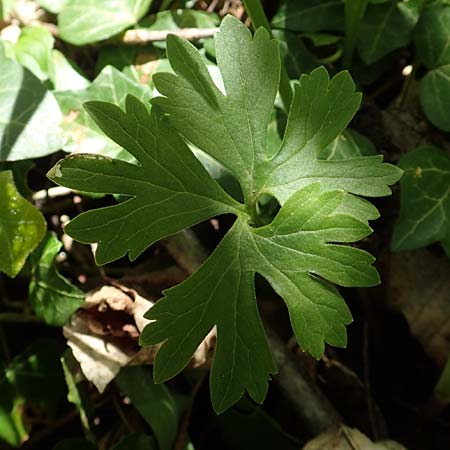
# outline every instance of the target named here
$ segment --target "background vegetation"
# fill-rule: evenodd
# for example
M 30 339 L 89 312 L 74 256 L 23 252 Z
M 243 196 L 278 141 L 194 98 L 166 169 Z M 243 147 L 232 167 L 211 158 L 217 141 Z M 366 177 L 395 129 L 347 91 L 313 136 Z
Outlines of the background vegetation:
M 345 449 L 450 449 L 450 293 L 450 3 L 445 0 L 292 0 L 263 2 L 265 16 L 256 1 L 220 0 L 0 0 L 0 377 L 0 449 L 205 449 L 284 448 L 329 449 L 337 442 Z M 262 407 L 245 398 L 219 417 L 211 410 L 207 375 L 215 338 L 209 334 L 192 359 L 188 368 L 168 383 L 156 386 L 151 379 L 155 348 L 143 349 L 137 343 L 144 324 L 142 315 L 161 295 L 161 291 L 182 281 L 210 254 L 233 223 L 229 216 L 220 216 L 151 247 L 131 264 L 127 257 L 101 267 L 95 265 L 92 246 L 81 244 L 64 235 L 63 226 L 82 211 L 115 204 L 120 198 L 70 190 L 55 185 L 45 175 L 67 153 L 97 153 L 126 160 L 131 156 L 102 133 L 82 106 L 86 101 L 107 101 L 123 107 L 128 93 L 145 102 L 157 95 L 152 77 L 155 73 L 171 71 L 165 51 L 168 32 L 189 39 L 200 50 L 214 79 L 218 78 L 213 37 L 225 15 L 233 14 L 249 27 L 269 24 L 281 47 L 285 72 L 268 134 L 278 144 L 286 123 L 285 105 L 289 102 L 289 82 L 323 64 L 331 75 L 347 68 L 363 95 L 362 105 L 348 129 L 323 151 L 322 159 L 343 160 L 364 155 L 382 154 L 386 161 L 399 166 L 405 171 L 392 196 L 374 200 L 382 218 L 372 223 L 375 233 L 357 244 L 376 256 L 382 284 L 374 288 L 341 289 L 355 320 L 348 328 L 347 349 L 328 348 L 318 362 L 298 349 L 284 304 L 261 277 L 256 284 L 259 307 L 279 369 Z M 237 181 L 208 157 L 197 154 L 206 168 L 231 193 Z

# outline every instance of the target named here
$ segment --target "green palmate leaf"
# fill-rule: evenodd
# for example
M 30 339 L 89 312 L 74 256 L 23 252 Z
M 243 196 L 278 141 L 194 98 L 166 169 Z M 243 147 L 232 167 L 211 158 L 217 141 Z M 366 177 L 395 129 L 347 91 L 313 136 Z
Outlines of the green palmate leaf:
M 366 64 L 373 63 L 392 51 L 407 45 L 410 41 L 412 36 L 412 31 L 417 21 L 418 17 L 415 13 L 402 2 L 392 1 L 378 5 L 370 5 L 367 9 L 362 22 L 359 27 L 357 45 L 361 57 Z
M 125 159 L 130 159 L 130 155 L 122 150 L 121 147 L 101 133 L 98 127 L 83 108 L 83 102 L 94 100 L 99 100 L 112 102 L 124 108 L 126 95 L 131 94 L 145 102 L 151 99 L 151 90 L 148 86 L 139 84 L 113 67 L 106 66 L 88 88 L 81 91 L 75 90 L 56 92 L 55 94 L 64 115 L 62 127 L 67 140 L 63 148 L 67 151 L 73 153 L 90 152 Z
M 59 126 L 62 118 L 60 109 L 53 95 L 32 73 L 16 62 L 7 58 L 0 47 L 0 60 L 2 69 L 0 77 L 1 88 L 0 93 L 0 101 L 2 108 L 0 115 L 0 161 L 13 161 L 41 157 L 59 150 L 63 142 Z
M 405 172 L 401 182 L 401 207 L 399 219 L 395 227 L 391 245 L 392 249 L 396 251 L 405 250 L 413 250 L 430 244 L 437 241 L 443 242 L 445 250 L 450 242 L 450 157 L 444 151 L 430 147 L 423 147 L 411 151 L 402 158 L 399 165 Z
M 209 176 L 181 139 L 168 127 L 167 120 L 153 112 L 149 113 L 146 106 L 129 95 L 126 102 L 127 113 L 110 103 L 90 102 L 85 106 L 101 128 L 110 130 L 110 137 L 129 151 L 140 162 L 140 166 L 96 155 L 70 156 L 54 167 L 48 175 L 54 180 L 78 190 L 97 193 L 114 193 L 129 196 L 129 200 L 113 207 L 85 213 L 67 225 L 66 232 L 83 242 L 100 242 L 95 257 L 100 265 L 124 256 L 129 251 L 133 260 L 150 245 L 160 239 L 215 215 L 231 211 L 243 210 L 241 206 L 225 193 Z
M 271 26 L 276 29 L 285 29 L 293 31 L 306 31 L 311 32 L 327 30 L 344 30 L 344 3 L 340 0 L 306 0 L 302 1 L 292 0 L 285 0 L 282 4 L 271 22 Z
M 442 2 L 431 2 L 425 9 L 419 20 L 415 34 L 415 44 L 419 60 L 426 65 L 429 69 L 433 69 L 443 65 L 450 64 L 450 5 Z
M 177 435 L 178 424 L 182 411 L 178 406 L 175 399 L 167 388 L 163 385 L 157 385 L 153 383 L 151 370 L 143 366 L 123 367 L 117 377 L 117 382 L 121 391 L 130 398 L 132 404 L 140 413 L 151 427 L 158 441 L 158 446 L 160 450 L 169 450 L 173 448 L 174 441 Z
M 59 274 L 55 266 L 55 257 L 58 253 L 62 244 L 54 235 L 48 232 L 47 235 L 38 248 L 30 257 L 31 271 L 31 281 L 29 289 L 29 298 L 33 309 L 38 317 L 50 325 L 61 326 L 67 323 L 71 316 L 84 302 L 84 293 Z
M 97 262 L 105 263 L 129 253 L 132 260 L 156 240 L 217 214 L 231 213 L 237 216 L 236 222 L 207 261 L 185 282 L 164 292 L 165 296 L 146 316 L 154 321 L 142 332 L 141 341 L 145 346 L 165 341 L 157 355 L 154 374 L 155 381 L 165 381 L 184 368 L 193 352 L 211 329 L 217 327 L 218 340 L 211 375 L 211 394 L 214 407 L 219 413 L 236 402 L 245 390 L 259 403 L 264 400 L 270 375 L 276 372 L 255 302 L 254 281 L 256 272 L 265 277 L 288 305 L 291 321 L 301 347 L 317 358 L 323 353 L 325 342 L 339 346 L 346 345 L 345 325 L 351 322 L 351 315 L 333 283 L 343 286 L 371 286 L 379 282 L 371 254 L 343 244 L 356 241 L 371 233 L 367 221 L 378 217 L 377 209 L 356 195 L 381 196 L 390 194 L 389 185 L 398 180 L 402 171 L 382 162 L 382 156 L 359 157 L 343 161 L 319 160 L 319 153 L 341 134 L 359 106 L 360 98 L 348 72 L 342 72 L 330 80 L 323 67 L 301 77 L 295 91 L 283 140 L 278 149 L 268 148 L 268 130 L 279 82 L 280 58 L 277 42 L 261 27 L 252 39 L 250 31 L 236 19 L 227 16 L 214 40 L 226 96 L 213 82 L 202 58 L 191 44 L 175 36 L 168 37 L 167 50 L 174 73 L 154 75 L 155 85 L 163 97 L 154 98 L 151 113 L 133 97 L 127 98 L 125 112 L 115 106 L 98 102 L 87 103 L 88 110 L 100 128 L 135 157 L 139 165 L 93 156 L 68 157 L 53 168 L 48 175 L 59 184 L 84 191 L 122 194 L 131 197 L 125 203 L 84 213 L 68 224 L 66 232 L 82 242 L 98 242 Z M 176 131 L 192 144 L 220 163 L 239 180 L 244 200 L 243 205 L 228 196 L 208 175 Z M 275 197 L 282 207 L 270 224 L 258 216 L 258 204 L 269 197 Z
M 69 0 L 63 4 L 58 17 L 58 25 L 61 38 L 70 43 L 78 45 L 82 45 L 103 40 L 115 35 L 137 23 L 139 19 L 143 17 L 148 10 L 152 0 Z
M 433 125 L 445 131 L 450 131 L 450 111 L 448 107 L 450 100 L 450 63 L 430 71 L 420 80 L 419 88 L 420 101 L 426 116 Z
M 0 272 L 4 272 L 11 277 L 15 277 L 21 270 L 28 256 L 38 245 L 45 233 L 46 228 L 45 219 L 37 209 L 19 194 L 14 183 L 13 176 L 11 171 L 2 171 L 0 174 L 0 252 L 2 256 L 0 260 Z

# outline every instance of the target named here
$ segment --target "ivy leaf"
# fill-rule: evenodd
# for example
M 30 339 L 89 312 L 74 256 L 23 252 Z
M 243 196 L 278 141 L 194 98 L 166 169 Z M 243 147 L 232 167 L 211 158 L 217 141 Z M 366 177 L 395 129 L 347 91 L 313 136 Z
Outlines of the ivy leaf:
M 2 105 L 0 116 L 0 161 L 13 161 L 41 157 L 57 151 L 61 148 L 63 141 L 59 127 L 62 117 L 61 112 L 53 95 L 32 73 L 16 62 L 6 58 L 0 46 L 0 58 L 2 69 L 0 80 L 2 87 L 0 94 L 0 101 Z
M 82 45 L 91 43 L 106 39 L 115 35 L 137 23 L 148 10 L 152 0 L 104 0 L 100 1 L 94 0 L 69 0 L 63 4 L 58 17 L 58 25 L 61 38 L 69 43 L 77 45 Z
M 126 95 L 131 94 L 143 101 L 150 101 L 151 91 L 148 86 L 139 84 L 113 67 L 107 65 L 91 84 L 84 90 L 73 90 L 56 92 L 55 94 L 64 116 L 64 120 L 62 125 L 67 141 L 63 148 L 67 151 L 73 153 L 81 153 L 85 152 L 96 153 L 112 157 L 117 157 L 123 159 L 131 159 L 129 153 L 125 152 L 115 143 L 104 135 L 82 106 L 84 102 L 98 100 L 112 102 L 124 108 Z
M 271 22 L 271 26 L 276 29 L 286 29 L 292 31 L 302 31 L 313 32 L 327 30 L 343 30 L 345 21 L 344 16 L 344 3 L 340 0 L 305 0 L 301 2 L 294 0 L 285 0 L 281 5 Z
M 426 6 L 417 25 L 415 33 L 415 45 L 418 58 L 428 69 L 434 69 L 440 66 L 450 64 L 450 48 L 448 44 L 450 37 L 450 5 L 443 2 L 433 2 Z
M 373 144 L 369 139 L 356 131 L 351 129 L 347 129 L 339 136 L 319 153 L 319 158 L 329 160 L 343 160 L 350 159 L 362 156 L 368 156 L 376 154 L 375 146 Z
M 103 193 L 119 193 L 130 197 L 126 203 L 83 213 L 68 224 L 66 232 L 81 242 L 98 242 L 97 261 L 102 264 L 127 254 L 133 259 L 150 245 L 163 237 L 217 214 L 231 213 L 237 216 L 235 223 L 206 262 L 185 282 L 164 292 L 164 296 L 146 315 L 153 321 L 142 331 L 141 342 L 146 345 L 164 342 L 156 357 L 154 378 L 158 383 L 169 379 L 182 370 L 201 341 L 213 327 L 217 327 L 217 345 L 211 373 L 211 395 L 214 409 L 220 413 L 237 401 L 246 389 L 257 402 L 264 401 L 270 376 L 276 372 L 256 304 L 254 282 L 256 272 L 265 277 L 287 304 L 292 324 L 301 347 L 317 358 L 323 353 L 325 342 L 339 346 L 346 345 L 345 325 L 351 322 L 350 312 L 332 283 L 344 286 L 372 286 L 379 282 L 378 274 L 372 265 L 374 258 L 366 252 L 343 244 L 354 242 L 371 233 L 367 221 L 378 217 L 377 209 L 357 195 L 381 196 L 390 194 L 389 185 L 400 179 L 401 169 L 382 163 L 382 156 L 359 157 L 343 161 L 320 160 L 318 154 L 342 133 L 359 106 L 360 98 L 348 72 L 341 72 L 331 80 L 323 67 L 301 77 L 296 87 L 283 141 L 276 152 L 265 147 L 279 81 L 280 57 L 278 45 L 262 27 L 254 35 L 238 20 L 229 16 L 222 21 L 220 33 L 215 36 L 217 58 L 226 94 L 216 87 L 201 56 L 191 44 L 175 36 L 169 36 L 167 43 L 168 56 L 174 72 L 156 74 L 153 81 L 163 97 L 154 98 L 151 113 L 136 99 L 128 96 L 125 111 L 107 103 L 91 102 L 85 105 L 99 127 L 134 156 L 140 165 L 94 156 L 71 156 L 59 162 L 49 173 L 49 177 L 59 184 L 78 190 Z M 244 205 L 228 196 L 210 177 L 176 131 L 186 140 L 220 163 L 238 179 L 243 193 Z M 264 226 L 258 214 L 258 202 L 267 197 L 276 198 L 282 207 L 272 222 Z
M 420 101 L 425 114 L 430 122 L 437 127 L 445 131 L 450 131 L 450 113 L 448 106 L 450 99 L 450 63 L 430 71 L 420 80 L 419 88 Z
M 30 26 L 22 28 L 18 41 L 14 46 L 14 52 L 16 60 L 21 63 L 24 67 L 28 68 L 33 74 L 41 80 L 45 80 L 48 78 L 51 64 L 51 56 L 54 43 L 54 38 L 48 30 L 39 26 Z
M 42 7 L 48 11 L 54 14 L 58 14 L 66 3 L 70 0 L 38 0 L 37 3 Z
M 0 263 L 0 272 L 4 272 L 10 277 L 15 277 L 23 267 L 28 256 L 38 245 L 45 233 L 46 227 L 45 219 L 38 210 L 18 193 L 13 178 L 12 172 L 8 170 L 0 172 L 0 249 L 2 256 Z
M 441 241 L 450 257 L 448 244 L 450 240 L 450 157 L 442 150 L 431 147 L 422 147 L 409 152 L 400 160 L 399 165 L 405 172 L 401 182 L 401 204 L 400 215 L 395 227 L 391 245 L 393 251 L 412 250 L 429 245 L 437 241 Z
M 396 0 L 378 5 L 370 5 L 367 9 L 363 19 L 359 27 L 358 32 L 357 46 L 362 60 L 367 64 L 371 64 L 379 60 L 389 53 L 408 44 L 412 37 L 412 31 L 416 23 L 418 18 L 416 14 L 402 2 L 398 2 Z
M 31 282 L 29 288 L 29 297 L 32 307 L 38 318 L 50 325 L 58 326 L 62 326 L 66 324 L 72 315 L 84 302 L 84 293 L 59 274 L 55 266 L 54 260 L 60 249 L 62 244 L 54 235 L 48 232 L 46 236 L 38 248 L 30 257 L 31 269 Z

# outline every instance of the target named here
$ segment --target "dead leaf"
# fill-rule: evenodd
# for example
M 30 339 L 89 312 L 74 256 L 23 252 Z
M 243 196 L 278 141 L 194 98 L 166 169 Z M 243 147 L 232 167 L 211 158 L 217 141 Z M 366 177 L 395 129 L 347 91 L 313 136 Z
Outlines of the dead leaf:
M 445 254 L 437 255 L 430 249 L 423 249 L 412 252 L 395 253 L 390 255 L 388 274 L 385 278 L 387 284 L 387 304 L 392 308 L 402 313 L 408 321 L 412 333 L 419 340 L 427 353 L 441 367 L 445 364 L 450 353 L 450 260 Z
M 407 450 L 400 444 L 393 441 L 387 441 L 375 443 L 362 433 L 359 430 L 342 425 L 338 428 L 333 428 L 311 440 L 303 448 L 303 450 Z
M 142 348 L 138 345 L 140 333 L 150 321 L 144 318 L 144 314 L 149 310 L 157 298 L 145 298 L 135 290 L 118 283 L 112 285 L 104 285 L 88 293 L 83 307 L 74 314 L 70 324 L 64 327 L 63 332 L 66 339 L 80 365 L 84 376 L 95 385 L 99 392 L 103 392 L 106 387 L 115 377 L 124 365 L 152 364 L 158 349 L 159 345 L 146 348 Z M 190 367 L 199 367 L 209 365 L 214 350 L 216 339 L 216 332 L 215 327 L 199 346 L 189 362 Z M 176 282 L 180 281 L 178 272 L 174 273 L 171 267 L 166 271 L 154 272 L 148 275 L 146 281 L 159 288 L 166 283 L 176 275 Z

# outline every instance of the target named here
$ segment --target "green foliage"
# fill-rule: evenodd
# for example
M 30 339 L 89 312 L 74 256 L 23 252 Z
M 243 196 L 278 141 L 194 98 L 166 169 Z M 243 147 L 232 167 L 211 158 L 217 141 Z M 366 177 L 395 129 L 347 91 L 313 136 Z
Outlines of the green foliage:
M 363 156 L 375 155 L 376 151 L 372 142 L 364 136 L 352 129 L 347 129 L 319 153 L 318 158 L 328 160 L 345 160 Z
M 211 376 L 211 396 L 215 410 L 220 413 L 237 401 L 246 389 L 257 402 L 262 402 L 267 392 L 267 379 L 276 371 L 255 302 L 254 285 L 255 272 L 261 274 L 287 303 L 293 327 L 302 348 L 318 359 L 324 351 L 324 341 L 337 346 L 346 345 L 345 325 L 351 322 L 351 315 L 335 287 L 330 282 L 345 286 L 370 286 L 379 283 L 372 256 L 362 250 L 337 244 L 355 242 L 371 233 L 367 220 L 378 218 L 378 212 L 371 204 L 354 195 L 378 196 L 389 195 L 389 186 L 400 178 L 401 170 L 381 162 L 381 156 L 361 157 L 343 161 L 318 160 L 318 154 L 343 131 L 359 106 L 360 98 L 348 73 L 343 71 L 330 80 L 325 69 L 321 68 L 301 77 L 295 93 L 281 147 L 274 153 L 266 148 L 267 131 L 279 82 L 280 62 L 278 45 L 262 27 L 253 36 L 237 19 L 227 16 L 215 38 L 217 59 L 226 91 L 226 96 L 214 85 L 202 58 L 192 45 L 174 36 L 168 37 L 167 46 L 169 59 L 175 74 L 162 73 L 154 76 L 155 85 L 163 97 L 154 98 L 151 112 L 135 98 L 127 96 L 126 111 L 108 103 L 88 102 L 86 108 L 101 129 L 136 158 L 138 165 L 96 156 L 71 156 L 59 162 L 48 174 L 58 184 L 84 191 L 127 195 L 129 199 L 119 205 L 87 212 L 74 219 L 66 228 L 67 234 L 83 242 L 98 242 L 96 261 L 103 264 L 128 254 L 133 260 L 153 243 L 168 235 L 218 214 L 231 213 L 237 216 L 236 222 L 210 257 L 188 280 L 165 292 L 165 297 L 150 310 L 146 317 L 155 320 L 141 334 L 141 343 L 150 345 L 165 341 L 156 358 L 154 377 L 157 382 L 168 380 L 183 369 L 194 351 L 212 327 L 217 326 L 218 340 Z M 219 162 L 238 179 L 243 193 L 244 205 L 229 197 L 209 176 L 173 128 L 186 139 Z M 272 223 L 262 227 L 257 212 L 258 201 L 267 196 L 275 197 L 282 207 Z
M 64 120 L 62 126 L 66 139 L 64 149 L 72 153 L 89 152 L 127 159 L 130 155 L 122 151 L 120 147 L 102 134 L 95 123 L 86 112 L 82 105 L 86 101 L 98 100 L 112 102 L 122 107 L 125 105 L 125 98 L 127 94 L 131 94 L 143 101 L 149 101 L 151 94 L 151 89 L 147 86 L 139 84 L 113 67 L 107 66 L 85 90 L 69 90 L 56 92 L 56 97 L 64 115 Z
M 157 385 L 153 383 L 151 370 L 142 366 L 126 367 L 122 369 L 117 377 L 117 382 L 120 389 L 123 393 L 129 397 L 133 405 L 140 413 L 152 429 L 156 437 L 159 450 L 169 450 L 173 448 L 174 440 L 177 433 L 178 423 L 182 412 L 180 406 L 167 388 L 162 385 Z M 143 435 L 132 438 L 134 440 L 146 442 L 150 439 Z
M 300 2 L 296 0 L 285 0 L 281 5 L 277 13 L 271 22 L 271 26 L 276 29 L 285 29 L 293 31 L 305 31 L 312 32 L 324 30 L 344 30 L 344 6 L 342 0 L 306 0 Z
M 79 413 L 81 423 L 87 435 L 92 435 L 90 422 L 93 414 L 93 406 L 91 401 L 83 384 L 83 380 L 80 373 L 79 366 L 73 355 L 72 350 L 66 350 L 61 358 L 61 362 L 68 391 L 67 397 L 68 401 L 76 407 Z
M 402 2 L 390 1 L 379 5 L 370 5 L 367 9 L 363 20 L 359 28 L 357 44 L 360 56 L 367 65 L 376 62 L 389 53 L 408 44 L 412 37 L 412 31 L 417 21 L 417 15 Z
M 59 127 L 62 117 L 59 107 L 53 95 L 41 82 L 38 78 L 18 63 L 5 57 L 0 44 L 0 58 L 2 69 L 0 80 L 2 87 L 0 94 L 0 101 L 2 108 L 0 115 L 0 161 L 13 161 L 44 156 L 57 151 L 63 143 Z
M 27 438 L 30 426 L 26 413 L 26 408 L 34 408 L 50 417 L 54 415 L 64 393 L 64 381 L 59 361 L 60 347 L 52 340 L 37 340 L 22 353 L 17 356 L 5 367 L 0 367 L 0 437 L 11 445 L 17 447 Z
M 426 115 L 430 122 L 439 128 L 445 131 L 450 131 L 450 111 L 448 107 L 450 100 L 450 64 L 431 70 L 420 80 L 420 98 L 421 104 Z
M 450 158 L 444 151 L 430 147 L 422 147 L 409 152 L 400 160 L 399 165 L 405 172 L 401 182 L 401 206 L 400 215 L 394 231 L 391 247 L 396 251 L 405 250 L 414 250 L 440 240 L 450 257 Z
M 31 27 L 25 27 L 22 29 L 18 40 L 14 47 L 15 58 L 19 62 L 41 80 L 47 79 L 49 74 L 51 62 L 54 39 L 48 30 L 38 26 Z
M 60 32 L 61 38 L 70 43 L 77 45 L 87 44 L 107 39 L 136 24 L 148 10 L 152 0 L 68 0 L 62 5 L 58 18 L 58 25 Z
M 14 7 L 15 3 L 15 0 L 0 0 L 0 19 L 2 20 L 6 18 L 10 13 Z
M 46 227 L 45 221 L 42 215 L 36 208 L 20 195 L 16 188 L 11 171 L 0 171 L 0 250 L 2 257 L 0 260 L 0 272 L 4 272 L 10 277 L 15 277 L 23 267 L 28 256 L 38 245 L 45 233 Z
M 346 33 L 344 62 L 348 66 L 351 60 L 351 58 L 356 42 L 357 33 L 362 19 L 370 0 L 345 0 L 345 35 Z
M 446 64 L 450 64 L 450 48 L 448 44 L 450 37 L 450 5 L 443 2 L 431 2 L 424 10 L 417 25 L 415 32 L 415 46 L 419 60 L 429 69 L 434 69 Z
M 84 303 L 84 293 L 59 274 L 55 266 L 55 257 L 63 244 L 53 235 L 49 231 L 46 236 L 37 249 L 30 257 L 31 273 L 31 281 L 29 289 L 29 298 L 33 309 L 37 317 L 49 325 L 60 326 L 65 325 L 73 313 Z
M 445 131 L 450 131 L 450 113 L 447 106 L 450 99 L 450 51 L 448 43 L 450 39 L 450 5 L 439 2 L 433 2 L 425 8 L 416 29 L 415 38 L 415 46 L 419 60 L 430 70 L 420 81 L 419 91 L 421 104 L 427 117 L 433 125 Z

